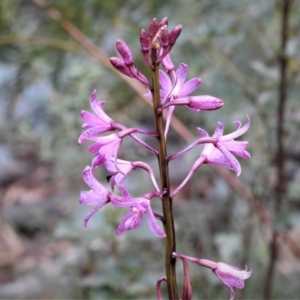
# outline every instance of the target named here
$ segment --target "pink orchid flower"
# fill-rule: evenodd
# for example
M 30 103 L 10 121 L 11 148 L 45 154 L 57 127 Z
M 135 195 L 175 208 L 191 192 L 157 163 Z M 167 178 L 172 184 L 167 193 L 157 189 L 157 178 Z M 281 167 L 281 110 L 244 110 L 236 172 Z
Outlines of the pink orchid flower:
M 145 197 L 131 198 L 126 188 L 123 187 L 122 192 L 122 197 L 116 195 L 112 195 L 111 199 L 111 203 L 115 206 L 120 207 L 130 207 L 130 209 L 125 215 L 122 219 L 116 231 L 116 235 L 123 235 L 126 231 L 137 228 L 141 225 L 143 215 L 145 214 L 146 216 L 149 227 L 154 234 L 159 237 L 166 237 L 165 233 L 161 230 L 157 223 L 156 219 L 150 205 L 150 200 Z
M 217 127 L 212 137 L 214 138 L 218 138 L 218 142 L 204 145 L 203 150 L 200 157 L 204 158 L 203 163 L 217 164 L 233 170 L 234 170 L 238 177 L 241 173 L 241 167 L 238 161 L 233 155 L 237 155 L 245 159 L 250 159 L 250 154 L 246 150 L 248 146 L 248 141 L 235 141 L 234 139 L 242 135 L 249 129 L 250 125 L 250 120 L 248 116 L 248 121 L 245 125 L 241 127 L 241 122 L 238 121 L 234 122 L 237 126 L 237 130 L 231 133 L 232 134 L 223 135 L 224 128 L 222 123 L 218 122 Z M 204 130 L 200 128 L 198 130 L 203 137 L 209 137 L 208 133 Z
M 105 113 L 103 109 L 105 102 L 103 101 L 98 101 L 96 95 L 96 90 L 90 95 L 90 105 L 94 113 L 94 114 L 84 110 L 82 110 L 81 115 L 82 120 L 85 122 L 82 126 L 84 132 L 80 136 L 78 140 L 78 144 L 80 145 L 93 138 L 100 134 L 110 131 L 115 130 L 114 121 Z

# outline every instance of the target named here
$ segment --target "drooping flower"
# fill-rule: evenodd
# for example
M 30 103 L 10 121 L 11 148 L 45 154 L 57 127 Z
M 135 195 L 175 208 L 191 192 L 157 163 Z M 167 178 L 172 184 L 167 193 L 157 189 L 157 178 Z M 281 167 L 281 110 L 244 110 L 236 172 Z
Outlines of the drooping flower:
M 116 235 L 122 235 L 127 231 L 139 227 L 142 221 L 142 218 L 145 213 L 149 227 L 154 234 L 159 237 L 166 237 L 165 233 L 161 230 L 157 223 L 154 215 L 150 205 L 150 200 L 144 197 L 131 198 L 127 190 L 123 186 L 122 193 L 122 197 L 114 195 L 114 193 L 111 197 L 111 202 L 114 206 L 119 207 L 130 207 L 130 209 L 125 215 L 122 219 L 116 231 Z
M 239 156 L 245 159 L 250 159 L 250 154 L 246 150 L 248 146 L 248 141 L 235 141 L 234 139 L 242 135 L 249 129 L 250 125 L 250 120 L 248 116 L 248 121 L 245 125 L 241 127 L 241 122 L 238 121 L 234 122 L 237 126 L 237 130 L 230 134 L 223 135 L 223 131 L 224 129 L 223 124 L 219 122 L 215 131 L 212 137 L 218 138 L 217 142 L 213 144 L 205 144 L 202 152 L 200 157 L 204 158 L 203 163 L 208 163 L 221 165 L 227 168 L 234 170 L 238 177 L 241 173 L 241 167 L 239 162 L 234 156 L 234 154 Z M 197 129 L 203 137 L 209 137 L 208 133 L 204 130 L 200 128 Z
M 173 252 L 172 256 L 175 258 L 179 258 L 183 261 L 189 261 L 197 264 L 204 267 L 211 269 L 214 274 L 219 278 L 221 282 L 229 288 L 230 292 L 230 300 L 234 300 L 235 294 L 235 289 L 244 289 L 244 281 L 251 277 L 252 271 L 247 269 L 243 270 L 239 268 L 226 264 L 222 262 L 216 262 L 205 259 L 197 258 L 192 257 L 177 253 Z
M 90 105 L 94 113 L 94 114 L 84 110 L 81 113 L 81 117 L 85 123 L 81 127 L 85 130 L 80 136 L 78 140 L 78 144 L 80 145 L 102 133 L 108 132 L 116 129 L 114 125 L 114 121 L 105 113 L 103 109 L 105 102 L 103 101 L 98 101 L 96 95 L 96 90 L 90 95 Z
M 110 196 L 111 194 L 108 189 L 103 186 L 102 184 L 97 181 L 93 174 L 92 169 L 88 166 L 84 169 L 83 174 L 83 178 L 86 183 L 91 189 L 90 191 L 82 191 L 80 195 L 80 201 L 79 199 L 80 204 L 92 206 L 94 206 L 93 210 L 85 217 L 84 222 L 84 227 L 87 227 L 87 224 L 90 219 L 101 207 L 110 202 Z
M 243 270 L 233 266 L 220 262 L 218 262 L 216 268 L 212 270 L 215 275 L 220 279 L 220 281 L 228 287 L 230 291 L 230 300 L 233 300 L 235 296 L 235 290 L 238 289 L 243 289 L 244 287 L 244 281 L 250 277 L 252 273 L 251 269 L 248 272 L 247 267 Z

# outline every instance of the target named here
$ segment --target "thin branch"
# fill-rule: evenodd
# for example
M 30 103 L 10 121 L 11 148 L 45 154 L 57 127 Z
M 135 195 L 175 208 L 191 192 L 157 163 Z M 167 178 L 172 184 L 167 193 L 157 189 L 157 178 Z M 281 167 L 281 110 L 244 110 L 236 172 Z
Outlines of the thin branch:
M 284 139 L 284 124 L 285 120 L 287 96 L 287 78 L 288 58 L 286 54 L 286 44 L 287 46 L 289 28 L 288 25 L 291 8 L 290 0 L 281 0 L 281 6 L 282 15 L 281 24 L 281 42 L 279 55 L 278 59 L 280 72 L 279 90 L 278 92 L 279 96 L 277 110 L 277 126 L 276 130 L 277 138 L 277 152 L 275 161 L 277 172 L 277 185 L 275 189 L 275 218 L 277 219 L 281 213 L 281 209 L 286 187 L 286 182 L 284 174 L 285 164 L 286 156 L 285 158 Z M 270 259 L 265 280 L 264 293 L 264 299 L 271 299 L 272 290 L 275 270 L 275 265 L 278 258 L 279 247 L 278 242 L 278 238 L 280 234 L 274 222 L 272 237 L 271 241 L 269 245 Z
M 58 39 L 45 37 L 37 36 L 30 36 L 26 37 L 18 35 L 4 35 L 0 36 L 0 45 L 13 44 L 21 44 L 22 46 L 26 43 L 30 45 L 35 44 L 41 44 L 50 47 L 66 51 L 75 52 L 81 54 L 87 54 L 86 51 L 82 51 L 82 48 L 77 44 L 73 42 L 67 41 L 63 41 Z

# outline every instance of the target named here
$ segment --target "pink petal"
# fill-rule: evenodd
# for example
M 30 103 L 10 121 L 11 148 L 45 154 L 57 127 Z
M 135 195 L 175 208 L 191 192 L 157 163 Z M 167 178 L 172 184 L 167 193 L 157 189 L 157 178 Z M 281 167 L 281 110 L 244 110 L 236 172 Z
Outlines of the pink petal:
M 92 210 L 85 218 L 84 221 L 84 227 L 86 228 L 89 221 L 92 216 L 106 203 L 103 204 L 101 203 L 99 204 L 95 207 Z
M 246 150 L 248 146 L 248 142 L 246 141 L 227 141 L 223 142 L 219 142 L 228 149 L 228 150 L 236 155 L 240 156 L 245 159 L 249 159 L 250 157 L 250 155 Z
M 226 147 L 229 151 L 242 151 L 247 149 L 249 143 L 247 142 L 249 141 L 237 141 L 232 140 L 228 141 L 224 141 L 218 142 L 221 144 Z
M 120 139 L 117 134 L 114 133 L 106 136 L 94 138 L 94 141 L 100 145 L 102 146 L 110 143 L 115 141 L 116 140 Z
M 141 203 L 141 200 L 139 199 L 142 199 L 143 202 L 144 200 L 143 198 L 129 198 L 127 199 L 123 198 L 123 200 L 119 200 L 121 199 L 113 196 L 115 195 L 111 195 L 111 202 L 114 206 L 119 207 L 129 207 L 134 206 Z
M 194 78 L 184 83 L 182 88 L 178 96 L 181 97 L 179 98 L 185 97 L 196 90 L 201 83 L 201 79 L 199 78 Z
M 209 134 L 203 129 L 199 127 L 197 127 L 198 132 L 199 132 L 202 137 L 209 137 Z
M 149 207 L 146 212 L 148 224 L 152 232 L 159 237 L 165 237 L 166 235 L 160 228 L 157 223 L 153 213 L 151 209 L 150 205 L 149 203 Z
M 99 154 L 95 156 L 92 161 L 92 169 L 93 169 L 98 166 L 101 166 L 106 160 L 105 156 L 100 154 Z
M 98 136 L 99 134 L 107 132 L 110 127 L 108 127 L 105 125 L 103 126 L 96 126 L 85 130 L 80 136 L 78 140 L 78 144 L 80 145 L 91 139 L 92 139 Z
M 116 235 L 118 235 L 118 236 L 123 234 L 127 231 L 131 229 L 138 228 L 136 227 L 140 226 L 142 219 L 142 215 L 140 214 L 134 213 L 130 211 L 125 214 L 125 215 L 122 219 L 116 231 Z
M 167 54 L 162 61 L 162 65 L 166 72 L 169 73 L 173 70 L 174 70 L 174 66 L 172 62 L 171 58 L 169 54 Z
M 93 153 L 98 153 L 101 147 L 101 145 L 97 143 L 94 143 L 90 145 L 87 149 L 88 152 Z
M 98 204 L 103 203 L 103 205 L 108 202 L 107 195 L 107 193 L 102 195 L 92 190 L 88 191 L 82 191 L 80 194 L 80 198 L 79 203 L 83 205 L 94 205 Z
M 231 140 L 242 135 L 243 134 L 249 129 L 251 122 L 250 123 L 250 119 L 248 116 L 248 122 L 242 127 L 241 127 L 232 133 L 227 135 L 222 136 L 222 141 L 229 140 Z
M 83 110 L 81 112 L 81 117 L 83 121 L 87 123 L 87 125 L 84 124 L 83 126 L 86 126 L 82 128 L 86 128 L 88 126 L 93 126 L 98 125 L 101 120 L 96 116 L 90 112 Z M 102 122 L 105 124 L 107 123 Z
M 122 175 L 127 175 L 128 173 L 132 171 L 133 167 L 132 163 L 128 161 L 117 159 L 116 163 L 118 168 L 117 170 L 115 163 L 112 159 L 105 161 L 105 166 L 108 171 L 111 172 L 120 172 L 124 174 Z
M 217 269 L 215 270 L 215 274 L 227 285 L 232 287 L 241 289 L 244 288 L 244 280 L 249 278 L 251 275 L 252 271 L 247 271 L 247 268 L 244 270 L 231 266 L 221 262 L 219 262 L 218 265 Z
M 96 90 L 94 90 L 94 91 L 90 97 L 90 103 L 91 107 L 99 119 L 103 121 L 104 122 L 108 123 L 112 122 L 112 119 L 108 117 L 106 113 L 103 110 L 103 109 L 105 102 L 103 101 L 97 101 L 96 94 Z
M 215 131 L 213 135 L 213 137 L 221 137 L 223 135 L 224 127 L 222 123 L 220 122 L 219 121 Z
M 213 154 L 209 156 L 206 157 L 206 161 L 203 163 L 208 163 L 218 165 L 225 167 L 234 171 L 234 170 L 230 161 L 226 158 L 222 152 L 215 148 L 213 150 Z M 203 151 L 201 155 L 205 155 Z
M 83 174 L 83 178 L 87 185 L 93 190 L 100 194 L 104 197 L 107 196 L 108 192 L 108 191 L 102 184 L 97 181 L 95 177 L 94 177 L 90 167 L 88 166 L 84 169 Z
M 112 142 L 101 147 L 99 151 L 99 154 L 103 155 L 106 159 L 108 159 L 114 155 L 117 153 L 115 152 L 117 152 L 122 140 L 120 139 L 119 139 Z
M 228 160 L 231 165 L 232 168 L 235 172 L 237 177 L 238 176 L 241 174 L 241 167 L 238 161 L 237 160 L 232 153 L 225 148 L 227 147 L 225 147 L 219 143 L 216 146 L 224 155 Z
M 131 199 L 130 195 L 127 188 L 125 186 L 121 186 L 123 187 L 120 187 L 121 193 L 123 198 L 129 200 Z
M 186 64 L 182 63 L 178 66 L 178 67 L 176 71 L 177 80 L 176 81 L 176 85 L 172 93 L 172 95 L 174 95 L 178 96 L 180 93 L 185 80 L 187 75 L 188 70 L 188 66 Z
M 170 79 L 163 71 L 159 70 L 159 81 L 161 86 L 164 91 L 168 92 L 172 87 L 172 83 Z M 151 93 L 150 94 L 151 96 Z
M 165 133 L 165 139 L 168 132 L 171 120 L 175 107 L 176 106 L 170 106 L 168 110 L 167 119 L 166 118 Z

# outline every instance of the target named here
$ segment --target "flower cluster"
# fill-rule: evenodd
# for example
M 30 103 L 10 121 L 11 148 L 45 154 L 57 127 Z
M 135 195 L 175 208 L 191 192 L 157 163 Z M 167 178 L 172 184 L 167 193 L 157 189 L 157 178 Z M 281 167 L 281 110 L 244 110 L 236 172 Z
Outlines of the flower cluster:
M 121 57 L 112 57 L 110 61 L 113 67 L 124 75 L 136 79 L 148 90 L 146 97 L 156 105 L 156 113 L 160 115 L 163 110 L 167 111 L 166 123 L 161 135 L 158 130 L 154 132 L 137 128 L 130 128 L 118 123 L 107 115 L 104 110 L 105 102 L 97 99 L 96 90 L 90 95 L 90 105 L 93 112 L 83 111 L 81 113 L 83 131 L 78 140 L 79 145 L 88 142 L 92 142 L 87 150 L 94 155 L 90 165 L 83 170 L 83 178 L 91 190 L 81 192 L 80 203 L 86 205 L 93 206 L 92 211 L 85 217 L 84 222 L 85 227 L 92 216 L 104 205 L 111 205 L 117 208 L 127 206 L 129 210 L 121 220 L 116 232 L 117 236 L 123 234 L 127 231 L 139 227 L 145 214 L 150 229 L 157 237 L 167 237 L 158 224 L 157 219 L 165 223 L 165 217 L 152 211 L 151 204 L 153 198 L 157 198 L 162 202 L 165 194 L 169 193 L 169 199 L 178 193 L 202 164 L 217 164 L 232 170 L 239 176 L 241 172 L 241 167 L 235 155 L 247 159 L 251 156 L 246 150 L 249 142 L 234 140 L 247 131 L 250 126 L 250 120 L 243 126 L 237 121 L 237 130 L 230 134 L 223 135 L 223 124 L 218 123 L 214 133 L 211 137 L 204 129 L 198 128 L 201 137 L 183 150 L 163 158 L 166 163 L 179 157 L 198 145 L 202 144 L 203 148 L 198 158 L 181 184 L 171 193 L 158 185 L 152 169 L 147 163 L 139 161 L 129 161 L 118 159 L 118 153 L 124 138 L 131 138 L 139 145 L 159 157 L 162 155 L 161 148 L 155 149 L 134 134 L 138 133 L 155 138 L 161 141 L 164 135 L 163 144 L 166 141 L 171 119 L 175 108 L 183 105 L 194 112 L 215 110 L 221 108 L 224 104 L 221 99 L 208 95 L 190 95 L 201 85 L 201 79 L 196 77 L 186 81 L 188 70 L 188 66 L 182 62 L 176 69 L 171 58 L 170 53 L 182 29 L 181 24 L 168 31 L 168 19 L 166 17 L 160 22 L 153 18 L 147 31 L 143 29 L 140 33 L 141 52 L 144 60 L 151 70 L 155 70 L 161 64 L 164 70 L 157 71 L 157 81 L 156 90 L 154 79 L 150 80 L 135 67 L 131 50 L 125 42 L 121 40 L 116 41 L 116 47 Z M 154 190 L 136 198 L 131 197 L 123 181 L 129 173 L 134 172 L 137 168 L 141 168 L 149 174 Z M 243 280 L 249 278 L 252 272 L 242 271 L 233 271 L 233 267 L 220 263 L 211 269 L 224 284 L 230 288 L 232 299 L 234 295 L 234 288 L 243 288 Z M 107 178 L 111 185 L 110 189 L 98 182 L 94 175 L 95 168 L 104 167 L 109 174 Z M 187 281 L 184 297 L 189 298 L 191 294 L 191 283 Z M 185 268 L 185 276 L 188 276 L 188 272 Z M 158 99 L 157 103 L 153 99 Z
M 89 191 L 82 191 L 80 195 L 80 203 L 86 205 L 93 205 L 94 209 L 84 218 L 84 226 L 86 227 L 89 220 L 100 208 L 109 203 L 116 207 L 128 207 L 131 209 L 125 215 L 121 221 L 119 226 L 116 231 L 117 236 L 123 234 L 128 230 L 138 227 L 141 223 L 143 214 L 145 214 L 150 228 L 154 234 L 160 237 L 165 237 L 165 234 L 159 227 L 150 206 L 150 199 L 158 195 L 155 193 L 150 193 L 142 197 L 136 198 L 131 198 L 126 188 L 120 185 L 119 186 L 122 192 L 122 196 L 120 196 L 111 192 L 104 186 L 96 180 L 90 167 L 86 167 L 83 173 L 83 178 L 87 185 L 92 189 Z

